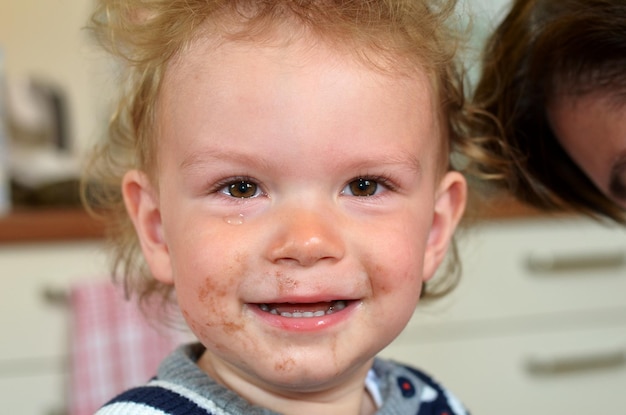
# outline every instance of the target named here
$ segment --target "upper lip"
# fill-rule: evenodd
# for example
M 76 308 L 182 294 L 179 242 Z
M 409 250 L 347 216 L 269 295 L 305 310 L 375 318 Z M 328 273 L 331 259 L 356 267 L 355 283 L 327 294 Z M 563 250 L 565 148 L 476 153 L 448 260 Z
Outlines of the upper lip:
M 323 295 L 293 295 L 275 298 L 270 298 L 251 302 L 251 304 L 306 304 L 321 303 L 337 301 L 352 301 L 360 299 L 352 296 L 345 296 L 340 294 L 330 295 Z

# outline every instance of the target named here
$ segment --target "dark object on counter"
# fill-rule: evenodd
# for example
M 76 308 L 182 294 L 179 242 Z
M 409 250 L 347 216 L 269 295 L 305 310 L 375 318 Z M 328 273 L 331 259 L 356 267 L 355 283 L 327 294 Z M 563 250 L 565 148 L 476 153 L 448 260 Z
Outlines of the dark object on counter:
M 21 206 L 36 207 L 72 207 L 81 205 L 80 194 L 80 185 L 78 179 L 72 179 L 43 185 L 37 188 L 32 188 L 21 185 L 13 181 L 11 184 L 12 205 L 17 207 Z

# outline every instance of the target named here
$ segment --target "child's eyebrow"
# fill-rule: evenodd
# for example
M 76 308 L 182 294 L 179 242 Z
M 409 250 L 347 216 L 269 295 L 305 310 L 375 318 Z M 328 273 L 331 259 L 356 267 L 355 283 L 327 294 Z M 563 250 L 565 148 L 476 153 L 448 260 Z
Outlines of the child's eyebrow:
M 219 149 L 212 149 L 210 150 L 193 152 L 186 155 L 180 164 L 181 170 L 192 170 L 208 163 L 217 162 L 235 162 L 243 165 L 267 169 L 282 163 L 278 160 L 271 161 L 257 154 L 249 154 L 242 152 L 233 153 Z M 378 167 L 389 167 L 396 166 L 404 168 L 415 174 L 421 174 L 422 170 L 422 165 L 419 159 L 415 155 L 404 152 L 400 153 L 382 153 L 361 157 L 355 157 L 352 161 L 348 155 L 342 168 L 354 170 L 365 170 Z
M 413 155 L 404 153 L 400 154 L 383 154 L 375 155 L 370 158 L 356 160 L 349 164 L 349 168 L 356 170 L 367 170 L 368 168 L 379 167 L 386 167 L 397 166 L 402 167 L 416 174 L 421 174 L 422 170 L 422 165 L 419 159 Z
M 196 151 L 185 156 L 180 164 L 181 169 L 186 170 L 190 170 L 205 164 L 217 161 L 235 161 L 242 164 L 253 166 L 269 166 L 269 161 L 256 154 L 251 155 L 244 153 L 233 153 L 217 149 L 217 150 Z

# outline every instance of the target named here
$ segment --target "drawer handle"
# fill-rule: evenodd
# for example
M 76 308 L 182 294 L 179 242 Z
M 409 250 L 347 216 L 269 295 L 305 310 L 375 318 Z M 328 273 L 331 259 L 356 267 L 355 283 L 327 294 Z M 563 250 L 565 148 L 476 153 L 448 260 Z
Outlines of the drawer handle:
M 535 273 L 558 272 L 565 272 L 587 270 L 598 270 L 602 269 L 606 270 L 623 268 L 626 264 L 626 254 L 622 251 L 605 253 L 560 255 L 547 256 L 541 255 L 530 255 L 525 263 L 528 270 Z
M 584 355 L 564 357 L 544 358 L 529 358 L 526 363 L 526 368 L 528 372 L 534 375 L 541 375 L 545 376 L 565 374 L 566 373 L 615 368 L 626 365 L 626 351 L 622 349 L 618 350 L 593 353 Z
M 49 287 L 44 287 L 41 292 L 41 296 L 44 302 L 47 304 L 58 306 L 65 306 L 69 304 L 69 299 L 68 294 L 64 291 L 60 289 Z

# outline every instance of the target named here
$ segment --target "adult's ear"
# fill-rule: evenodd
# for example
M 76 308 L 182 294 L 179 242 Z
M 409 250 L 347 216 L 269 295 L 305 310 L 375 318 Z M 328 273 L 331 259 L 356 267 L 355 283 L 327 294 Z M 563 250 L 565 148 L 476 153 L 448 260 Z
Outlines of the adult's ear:
M 446 173 L 440 182 L 436 193 L 433 220 L 427 243 L 424 261 L 424 265 L 423 280 L 426 281 L 433 277 L 437 269 L 444 259 L 457 227 L 465 210 L 467 195 L 467 183 L 464 177 L 461 173 L 455 171 L 451 171 Z
M 126 208 L 135 228 L 144 257 L 154 277 L 161 282 L 167 284 L 173 284 L 173 277 L 168 247 L 164 238 L 158 194 L 146 174 L 138 170 L 131 170 L 126 173 L 122 182 L 122 192 Z

